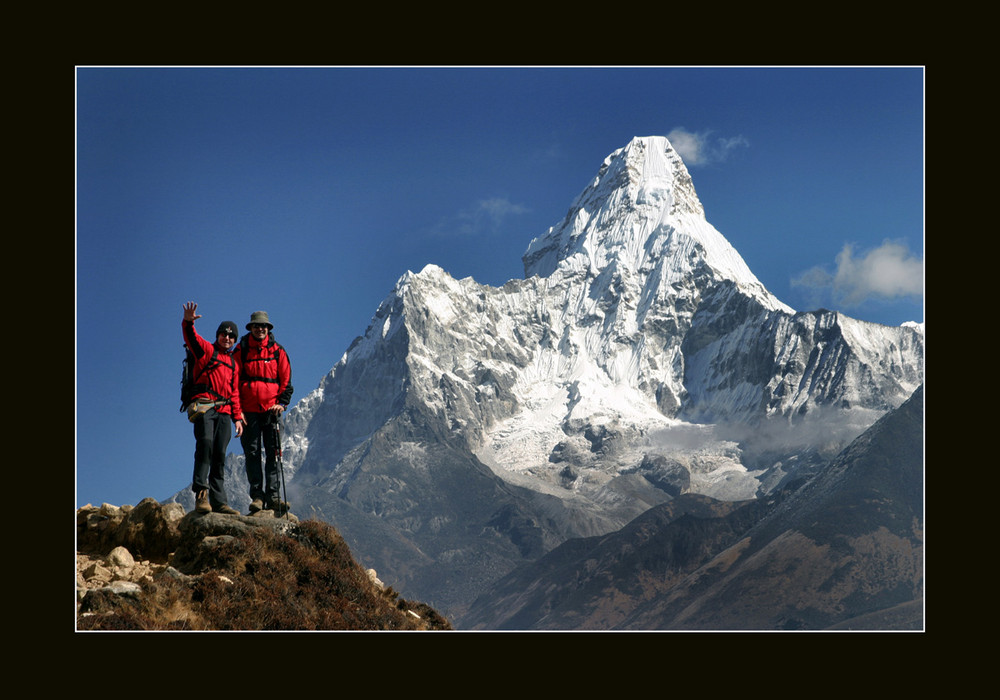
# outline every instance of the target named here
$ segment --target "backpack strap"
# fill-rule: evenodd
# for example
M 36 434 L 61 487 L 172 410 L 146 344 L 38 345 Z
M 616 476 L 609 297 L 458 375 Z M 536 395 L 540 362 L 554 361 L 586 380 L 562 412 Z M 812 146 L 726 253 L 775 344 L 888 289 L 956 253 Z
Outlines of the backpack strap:
M 241 365 L 244 371 L 241 372 L 240 379 L 241 384 L 256 381 L 267 383 L 279 384 L 280 380 L 277 378 L 258 376 L 246 372 L 248 347 L 248 335 L 244 335 L 240 342 L 241 360 Z M 277 361 L 280 353 L 285 351 L 283 347 L 275 341 L 273 334 L 269 330 L 269 345 L 273 345 L 275 349 L 272 357 L 251 359 L 252 362 L 267 362 L 273 359 Z
M 197 376 L 192 378 L 193 389 L 192 394 L 204 393 L 208 393 L 218 397 L 217 405 L 226 405 L 231 403 L 231 399 L 224 397 L 220 394 L 212 389 L 208 383 L 202 383 L 198 381 L 211 370 L 218 366 L 223 365 L 228 366 L 231 370 L 235 370 L 235 362 L 227 362 L 219 358 L 219 350 L 213 346 L 213 352 L 209 361 L 202 369 Z

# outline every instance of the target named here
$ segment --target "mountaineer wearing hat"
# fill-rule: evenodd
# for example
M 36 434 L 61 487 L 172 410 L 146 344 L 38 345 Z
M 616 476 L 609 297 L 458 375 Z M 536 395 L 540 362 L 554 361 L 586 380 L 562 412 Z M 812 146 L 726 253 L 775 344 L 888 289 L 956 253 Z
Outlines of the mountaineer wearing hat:
M 192 488 L 196 497 L 196 511 L 203 513 L 212 511 L 227 514 L 239 514 L 228 505 L 224 482 L 224 462 L 232 432 L 231 420 L 235 425 L 237 437 L 242 433 L 242 416 L 238 386 L 238 368 L 231 353 L 238 336 L 237 325 L 230 321 L 225 321 L 218 327 L 214 344 L 199 335 L 193 322 L 203 316 L 196 314 L 197 304 L 189 301 L 183 307 L 182 331 L 185 344 L 190 354 L 190 384 L 184 399 L 189 420 L 193 423 L 196 446 Z
M 233 353 L 239 369 L 239 393 L 244 420 L 241 441 L 243 448 L 251 501 L 250 513 L 265 509 L 272 509 L 282 514 L 288 510 L 288 504 L 280 500 L 280 481 L 278 471 L 278 433 L 267 427 L 280 420 L 282 413 L 287 409 L 293 391 L 290 364 L 287 353 L 274 339 L 273 328 L 266 311 L 254 311 L 246 327 L 249 332 L 240 340 L 239 350 Z M 262 443 L 265 454 L 263 471 L 261 453 Z

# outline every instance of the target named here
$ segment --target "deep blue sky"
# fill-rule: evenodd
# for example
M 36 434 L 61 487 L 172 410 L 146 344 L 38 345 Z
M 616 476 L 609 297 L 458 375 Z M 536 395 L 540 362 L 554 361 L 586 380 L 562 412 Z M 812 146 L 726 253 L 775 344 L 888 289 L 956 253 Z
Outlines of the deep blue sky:
M 923 320 L 924 71 L 920 68 L 156 68 L 79 67 L 76 76 L 77 227 L 76 232 L 76 503 L 134 504 L 146 496 L 164 499 L 190 482 L 194 441 L 190 425 L 179 411 L 182 303 L 199 303 L 199 330 L 208 338 L 223 319 L 244 326 L 253 310 L 267 309 L 293 364 L 294 403 L 317 387 L 404 272 L 435 263 L 454 276 L 497 286 L 524 275 L 520 257 L 531 240 L 559 221 L 607 156 L 635 136 L 664 135 L 701 148 L 684 157 L 709 221 L 730 241 L 769 290 L 798 311 L 832 307 L 856 318 L 890 324 Z M 229 450 L 242 452 L 235 436 Z

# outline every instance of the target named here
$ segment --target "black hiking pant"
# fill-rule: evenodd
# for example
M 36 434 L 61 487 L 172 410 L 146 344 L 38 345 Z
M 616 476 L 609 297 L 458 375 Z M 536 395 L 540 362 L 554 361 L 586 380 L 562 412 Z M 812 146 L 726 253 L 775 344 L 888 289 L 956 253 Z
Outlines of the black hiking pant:
M 277 452 L 278 448 L 277 429 L 269 412 L 257 413 L 244 413 L 245 425 L 241 438 L 245 461 L 246 474 L 249 484 L 249 492 L 251 500 L 260 499 L 267 508 L 273 503 L 280 501 L 280 478 L 277 465 Z M 265 454 L 262 461 L 262 447 Z
M 220 414 L 213 408 L 197 418 L 193 424 L 196 443 L 192 489 L 195 493 L 207 488 L 211 505 L 214 509 L 229 504 L 224 485 L 224 471 L 225 459 L 232 432 L 231 419 L 228 414 Z

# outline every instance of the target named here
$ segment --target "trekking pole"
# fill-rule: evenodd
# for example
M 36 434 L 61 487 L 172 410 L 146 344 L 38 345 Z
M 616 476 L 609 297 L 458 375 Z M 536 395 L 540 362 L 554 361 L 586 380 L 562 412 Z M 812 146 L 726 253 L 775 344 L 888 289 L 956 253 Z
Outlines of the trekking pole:
M 290 509 L 287 499 L 287 491 L 285 485 L 285 481 L 283 468 L 281 442 L 281 419 L 279 415 L 272 413 L 272 418 L 274 425 L 276 460 L 281 480 L 283 511 L 282 515 L 288 519 L 287 515 Z

